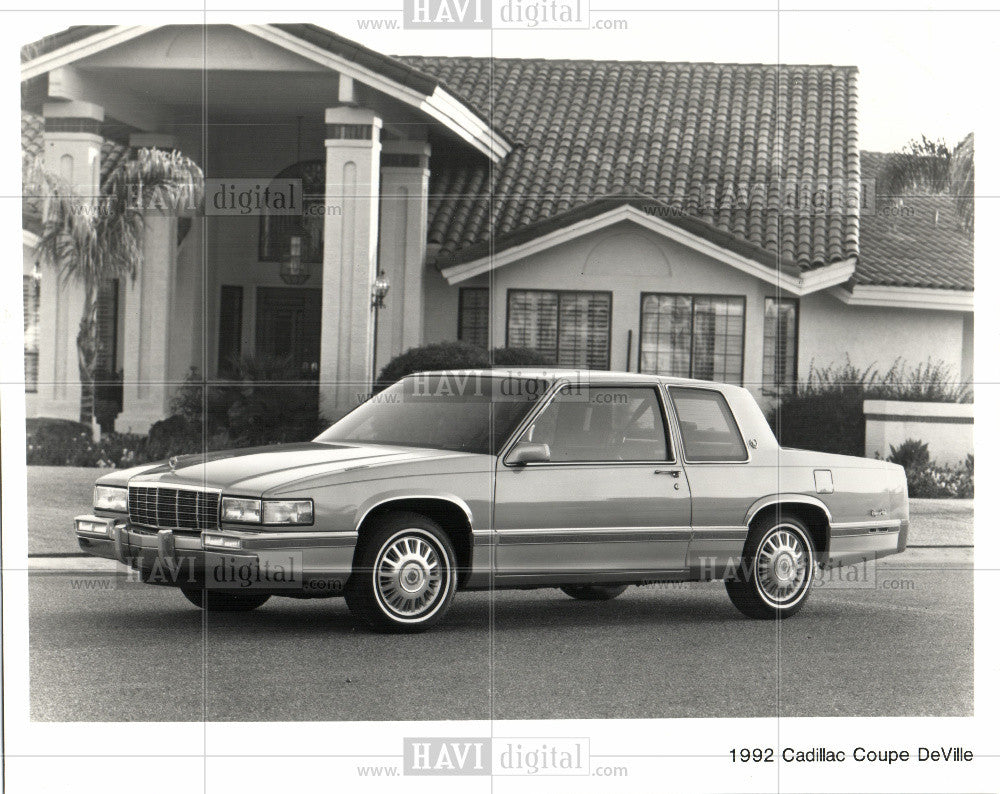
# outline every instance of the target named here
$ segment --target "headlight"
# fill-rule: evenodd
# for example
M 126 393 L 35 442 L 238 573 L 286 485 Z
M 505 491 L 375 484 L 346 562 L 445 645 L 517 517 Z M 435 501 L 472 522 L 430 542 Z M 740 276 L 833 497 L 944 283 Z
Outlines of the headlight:
M 223 497 L 221 505 L 222 522 L 247 523 L 254 523 L 259 524 L 261 520 L 261 500 L 229 497 Z
M 128 509 L 127 504 L 127 488 L 110 486 L 103 486 L 97 485 L 94 489 L 93 505 L 95 509 L 125 513 Z
M 306 500 L 266 500 L 263 504 L 263 523 L 269 525 L 312 525 L 314 514 L 312 500 Z

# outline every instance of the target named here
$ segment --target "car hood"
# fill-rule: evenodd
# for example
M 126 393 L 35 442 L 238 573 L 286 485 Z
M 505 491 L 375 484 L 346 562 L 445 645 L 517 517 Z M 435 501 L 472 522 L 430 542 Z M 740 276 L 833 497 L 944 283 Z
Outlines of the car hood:
M 142 470 L 127 481 L 132 484 L 153 483 L 177 487 L 191 486 L 219 488 L 228 493 L 258 495 L 276 487 L 285 486 L 304 479 L 378 465 L 425 461 L 436 458 L 460 456 L 464 453 L 430 449 L 369 445 L 308 442 L 179 456 L 173 459 L 173 467 L 167 461 Z

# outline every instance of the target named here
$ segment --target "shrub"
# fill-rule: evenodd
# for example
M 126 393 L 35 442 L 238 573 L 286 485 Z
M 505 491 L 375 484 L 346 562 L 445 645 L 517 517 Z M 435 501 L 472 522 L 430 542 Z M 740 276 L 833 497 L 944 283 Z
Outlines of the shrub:
M 497 347 L 491 353 L 493 363 L 495 367 L 516 366 L 545 366 L 553 364 L 548 357 L 530 348 L 516 347 Z
M 865 439 L 865 423 L 863 404 L 866 399 L 942 402 L 969 402 L 973 396 L 967 385 L 956 380 L 948 366 L 940 362 L 929 361 L 909 370 L 899 359 L 883 374 L 872 365 L 860 370 L 847 358 L 843 364 L 819 369 L 811 367 L 807 379 L 794 392 L 782 395 L 779 402 L 768 414 L 768 421 L 782 445 L 835 453 L 860 456 L 864 455 Z
M 250 353 L 236 363 L 234 382 L 207 383 L 193 367 L 171 403 L 174 419 L 170 435 L 180 445 L 186 445 L 196 434 L 197 443 L 195 451 L 200 450 L 204 438 L 212 439 L 212 444 L 222 444 L 226 447 L 242 447 L 289 441 L 300 441 L 312 439 L 323 427 L 318 411 L 318 382 L 304 381 L 290 358 Z
M 380 372 L 376 380 L 375 391 L 380 391 L 402 378 L 414 372 L 489 367 L 488 350 L 461 342 L 441 342 L 412 348 L 390 360 Z
M 889 460 L 901 466 L 907 470 L 916 469 L 928 466 L 930 459 L 928 444 L 914 439 L 908 439 L 898 446 L 891 446 Z
M 225 428 L 235 447 L 310 440 L 321 431 L 321 421 L 318 410 L 318 381 L 302 381 L 301 374 L 289 358 L 260 355 L 247 355 L 240 360 L 237 372 L 240 382 L 223 388 L 216 404 L 220 410 L 223 405 L 228 406 Z
M 236 394 L 220 385 L 207 383 L 196 367 L 192 367 L 187 374 L 185 381 L 175 394 L 171 402 L 172 414 L 200 424 L 204 422 L 208 433 L 216 433 L 225 428 L 228 421 L 228 413 Z
M 913 498 L 974 498 L 974 474 L 968 464 L 954 467 L 945 465 L 929 464 L 907 470 L 908 494 Z
M 547 365 L 551 363 L 546 356 L 528 348 L 498 347 L 491 351 L 461 342 L 442 342 L 412 348 L 394 358 L 382 369 L 377 378 L 376 391 L 380 391 L 405 376 L 417 372 L 426 371 L 489 368 L 493 366 L 502 367 Z
M 26 421 L 26 461 L 28 465 L 96 466 L 98 455 L 90 427 L 81 423 L 68 420 L 49 418 L 33 418 Z
M 143 458 L 143 462 L 165 459 L 175 455 L 199 452 L 203 451 L 203 439 L 202 424 L 179 415 L 174 415 L 156 423 L 151 427 L 148 435 L 137 451 Z

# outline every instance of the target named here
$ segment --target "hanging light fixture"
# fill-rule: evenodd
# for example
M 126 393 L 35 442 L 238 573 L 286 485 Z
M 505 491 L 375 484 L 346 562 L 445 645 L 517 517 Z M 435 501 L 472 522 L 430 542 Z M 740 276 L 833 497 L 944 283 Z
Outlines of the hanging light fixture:
M 300 224 L 292 229 L 288 237 L 288 247 L 286 255 L 282 260 L 280 270 L 280 276 L 283 282 L 292 285 L 301 285 L 310 278 L 309 265 L 304 255 L 307 231 Z
M 282 258 L 279 274 L 284 283 L 292 285 L 300 285 L 306 282 L 310 276 L 310 268 L 304 249 L 307 244 L 309 233 L 300 216 L 291 228 L 288 235 L 288 244 L 285 254 Z M 296 164 L 301 164 L 301 138 L 302 116 L 297 116 L 297 123 Z M 303 196 L 303 210 L 305 197 Z
M 375 308 L 385 308 L 384 299 L 389 290 L 389 283 L 384 270 L 379 270 L 378 274 L 372 286 L 372 306 Z
M 373 314 L 372 357 L 372 390 L 374 394 L 377 383 L 377 355 L 379 310 L 385 308 L 384 300 L 390 286 L 384 270 L 380 269 L 372 285 L 371 292 L 371 307 Z

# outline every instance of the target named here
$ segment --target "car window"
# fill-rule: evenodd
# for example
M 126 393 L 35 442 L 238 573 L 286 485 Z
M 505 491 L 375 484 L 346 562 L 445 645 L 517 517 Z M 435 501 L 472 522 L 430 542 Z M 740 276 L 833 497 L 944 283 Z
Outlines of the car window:
M 718 461 L 745 461 L 748 457 L 741 433 L 730 409 L 722 394 L 708 389 L 692 389 L 671 387 L 670 392 L 678 418 L 686 459 L 693 462 Z
M 427 373 L 409 376 L 377 394 L 340 420 L 315 439 L 320 442 L 374 444 L 421 447 L 484 454 L 496 454 L 540 398 L 548 391 L 549 382 L 535 378 L 518 378 L 457 372 L 453 373 Z
M 570 386 L 562 389 L 527 430 L 523 440 L 548 444 L 552 462 L 651 461 L 664 461 L 672 459 L 665 431 L 662 408 L 655 387 L 588 387 Z

